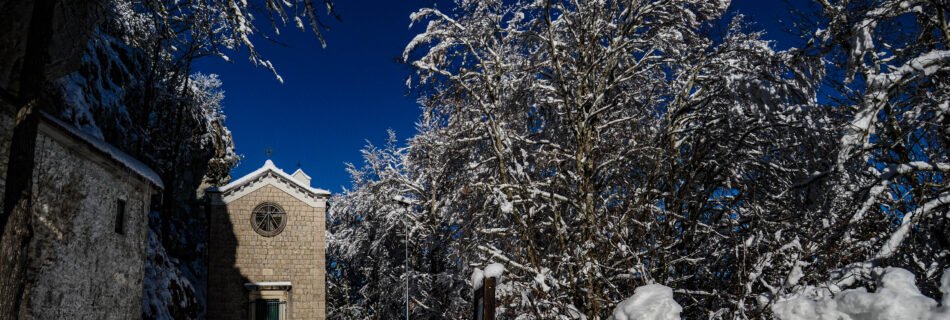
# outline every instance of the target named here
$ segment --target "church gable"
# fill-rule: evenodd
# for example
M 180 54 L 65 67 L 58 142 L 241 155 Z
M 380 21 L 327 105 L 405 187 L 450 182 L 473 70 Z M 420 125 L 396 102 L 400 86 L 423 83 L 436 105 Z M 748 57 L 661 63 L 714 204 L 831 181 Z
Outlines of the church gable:
M 208 190 L 211 226 L 209 235 L 208 320 L 253 319 L 261 312 L 267 311 L 269 315 L 279 315 L 279 319 L 325 319 L 326 310 L 325 243 L 327 201 L 330 194 L 324 190 L 311 187 L 309 177 L 300 169 L 289 175 L 268 160 L 261 168 L 222 187 Z
M 265 186 L 270 185 L 275 187 L 283 191 L 297 199 L 313 207 L 325 207 L 326 201 L 330 194 L 328 191 L 310 186 L 310 177 L 299 168 L 293 175 L 288 174 L 281 169 L 275 166 L 271 160 L 267 160 L 262 167 L 249 174 L 213 191 L 217 191 L 221 193 L 221 198 L 224 203 L 229 203 L 241 198 Z

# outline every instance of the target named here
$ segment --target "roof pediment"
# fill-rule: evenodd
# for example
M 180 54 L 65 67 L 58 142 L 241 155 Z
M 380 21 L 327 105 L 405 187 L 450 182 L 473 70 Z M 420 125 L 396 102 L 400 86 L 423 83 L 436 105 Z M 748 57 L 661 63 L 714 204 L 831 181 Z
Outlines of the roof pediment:
M 326 190 L 312 187 L 303 183 L 301 180 L 285 172 L 281 169 L 275 166 L 271 160 L 267 160 L 262 167 L 242 177 L 231 182 L 224 186 L 216 188 L 209 188 L 209 191 L 221 193 L 222 199 L 225 203 L 229 203 L 265 186 L 270 185 L 274 186 L 284 191 L 298 199 L 315 207 L 324 206 L 326 199 L 330 197 L 330 192 Z M 298 169 L 295 174 L 304 172 Z

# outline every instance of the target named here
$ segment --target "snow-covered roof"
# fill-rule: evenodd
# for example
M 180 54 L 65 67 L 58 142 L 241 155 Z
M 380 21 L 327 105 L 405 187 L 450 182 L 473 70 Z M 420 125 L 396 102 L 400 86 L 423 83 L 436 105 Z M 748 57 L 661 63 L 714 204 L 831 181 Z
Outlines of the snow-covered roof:
M 294 176 L 301 175 L 307 178 L 312 178 L 301 169 L 299 167 L 295 172 L 290 175 Z
M 216 191 L 224 193 L 252 182 L 269 173 L 273 173 L 286 183 L 290 183 L 301 189 L 314 195 L 325 196 L 329 196 L 330 192 L 326 190 L 312 187 L 295 178 L 281 169 L 275 166 L 273 162 L 267 159 L 262 167 L 238 179 L 234 180 L 226 185 L 218 188 L 210 188 L 209 191 Z M 302 169 L 297 171 L 302 173 Z
M 44 112 L 41 111 L 40 114 L 44 120 L 63 130 L 70 135 L 80 140 L 96 150 L 102 153 L 116 162 L 129 169 L 147 180 L 155 186 L 159 188 L 164 189 L 163 183 L 159 175 L 149 167 L 135 158 L 103 140 L 93 136 Z

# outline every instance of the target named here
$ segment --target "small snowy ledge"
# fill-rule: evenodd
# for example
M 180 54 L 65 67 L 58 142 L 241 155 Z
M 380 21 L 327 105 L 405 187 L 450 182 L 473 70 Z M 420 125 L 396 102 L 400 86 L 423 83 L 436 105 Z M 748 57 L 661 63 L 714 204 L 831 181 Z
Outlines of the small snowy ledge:
M 941 281 L 941 290 L 943 294 L 943 306 L 939 306 L 935 300 L 921 294 L 915 283 L 915 277 L 911 272 L 900 268 L 887 268 L 881 278 L 878 292 L 868 292 L 866 288 L 861 288 L 846 290 L 833 297 L 813 298 L 805 294 L 796 295 L 777 302 L 771 308 L 777 318 L 783 320 L 834 320 L 839 319 L 856 320 L 950 320 L 950 298 L 950 270 L 945 271 Z
M 635 290 L 634 295 L 618 304 L 612 314 L 611 320 L 678 320 L 682 311 L 682 307 L 673 299 L 673 292 L 671 288 L 657 284 L 652 284 L 639 287 Z

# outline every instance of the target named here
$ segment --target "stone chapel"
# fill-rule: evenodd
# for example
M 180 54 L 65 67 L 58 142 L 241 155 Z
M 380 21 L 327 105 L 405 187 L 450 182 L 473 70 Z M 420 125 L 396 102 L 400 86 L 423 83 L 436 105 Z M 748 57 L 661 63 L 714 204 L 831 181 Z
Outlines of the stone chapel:
M 0 291 L 12 289 L 19 282 L 22 287 L 18 318 L 25 319 L 137 319 L 142 318 L 142 297 L 148 233 L 148 213 L 153 200 L 157 202 L 164 187 L 161 177 L 146 165 L 98 137 L 92 135 L 45 112 L 39 111 L 37 127 L 32 189 L 29 209 L 14 218 L 30 226 L 31 233 L 19 232 L 7 232 L 4 241 L 29 241 L 23 250 L 26 270 L 19 276 L 9 269 L 13 256 L 3 256 L 7 261 L 0 266 Z M 8 154 L 15 119 L 13 115 L 0 110 L 0 203 L 7 185 L 4 178 L 12 155 Z
M 209 248 L 209 274 L 207 319 L 281 320 L 288 319 L 325 319 L 325 237 L 327 202 L 330 195 L 328 191 L 311 187 L 311 177 L 300 169 L 289 175 L 268 159 L 262 167 L 222 187 L 207 189 L 211 224 Z

